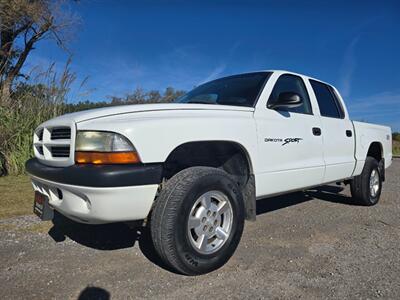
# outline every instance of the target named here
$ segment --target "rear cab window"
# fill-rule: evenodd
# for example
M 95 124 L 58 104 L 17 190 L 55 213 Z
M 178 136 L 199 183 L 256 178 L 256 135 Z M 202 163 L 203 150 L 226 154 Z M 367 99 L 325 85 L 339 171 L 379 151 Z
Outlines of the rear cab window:
M 343 119 L 345 116 L 344 111 L 336 94 L 333 88 L 321 82 L 311 79 L 309 80 L 315 94 L 318 104 L 321 116 L 326 117 Z

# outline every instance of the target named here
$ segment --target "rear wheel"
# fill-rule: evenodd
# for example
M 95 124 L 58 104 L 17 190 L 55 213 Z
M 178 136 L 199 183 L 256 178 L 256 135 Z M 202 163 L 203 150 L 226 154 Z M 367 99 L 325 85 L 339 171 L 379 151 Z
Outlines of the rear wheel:
M 156 202 L 152 212 L 150 225 L 152 237 L 156 250 L 162 259 L 175 270 L 186 275 L 194 275 L 206 273 L 215 270 L 227 262 L 234 252 L 240 240 L 244 224 L 244 207 L 241 193 L 237 185 L 225 171 L 208 167 L 193 167 L 184 170 L 172 177 L 163 188 Z
M 358 176 L 354 177 L 351 183 L 351 193 L 353 198 L 358 202 L 363 205 L 370 206 L 375 205 L 379 201 L 381 193 L 382 185 L 382 180 L 381 175 L 379 169 L 379 163 L 375 158 L 371 157 L 367 157 L 362 173 Z

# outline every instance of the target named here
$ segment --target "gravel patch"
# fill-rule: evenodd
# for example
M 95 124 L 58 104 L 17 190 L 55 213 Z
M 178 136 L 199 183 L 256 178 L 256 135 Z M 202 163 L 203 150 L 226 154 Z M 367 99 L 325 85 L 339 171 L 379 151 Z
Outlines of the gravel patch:
M 369 298 L 400 299 L 400 187 L 400 160 L 395 160 L 388 170 L 380 203 L 373 207 L 363 207 L 352 204 L 348 187 L 333 186 L 257 201 L 257 222 L 247 222 L 242 240 L 235 254 L 224 267 L 210 274 L 194 277 L 187 277 L 170 272 L 159 260 L 154 253 L 147 230 L 130 228 L 124 224 L 90 226 L 74 223 L 58 215 L 48 232 L 29 232 L 29 228 L 40 223 L 36 216 L 31 215 L 0 220 L 0 299 L 141 299 L 145 298 L 158 299 L 196 298 L 203 299 L 267 299 L 272 298 L 289 299 L 293 298 L 308 299 Z

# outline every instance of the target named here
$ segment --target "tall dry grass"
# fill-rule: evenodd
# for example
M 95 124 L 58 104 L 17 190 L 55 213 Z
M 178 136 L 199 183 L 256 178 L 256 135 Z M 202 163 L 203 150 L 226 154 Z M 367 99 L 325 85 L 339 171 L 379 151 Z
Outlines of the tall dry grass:
M 393 155 L 400 156 L 400 141 L 393 141 L 393 145 L 392 152 L 393 150 Z
M 33 154 L 32 142 L 33 138 L 33 130 L 41 123 L 47 120 L 62 114 L 65 109 L 66 96 L 70 89 L 71 85 L 76 79 L 75 74 L 71 73 L 70 68 L 70 61 L 69 60 L 60 74 L 55 69 L 54 64 L 43 72 L 37 72 L 33 80 L 29 83 L 20 83 L 16 85 L 8 99 L 0 99 L 0 175 L 16 175 L 24 172 L 24 164 Z
M 74 103 L 67 103 L 67 96 L 70 91 L 71 85 L 75 82 L 76 78 L 75 74 L 70 71 L 70 65 L 71 61 L 69 60 L 61 72 L 56 71 L 54 64 L 42 72 L 37 69 L 31 72 L 35 76 L 29 75 L 33 79 L 26 82 L 21 82 L 14 87 L 12 93 L 6 100 L 0 91 L 0 176 L 8 174 L 13 175 L 24 173 L 24 164 L 29 158 L 33 156 L 33 132 L 36 127 L 43 122 L 62 114 L 94 108 L 117 105 L 170 102 L 185 93 L 184 91 L 168 88 L 162 93 L 155 91 L 146 92 L 140 89 L 136 89 L 133 93 L 129 94 L 122 98 L 112 97 L 112 101 L 104 102 L 75 101 Z M 87 97 L 89 91 L 82 91 L 87 79 L 80 83 L 78 98 Z

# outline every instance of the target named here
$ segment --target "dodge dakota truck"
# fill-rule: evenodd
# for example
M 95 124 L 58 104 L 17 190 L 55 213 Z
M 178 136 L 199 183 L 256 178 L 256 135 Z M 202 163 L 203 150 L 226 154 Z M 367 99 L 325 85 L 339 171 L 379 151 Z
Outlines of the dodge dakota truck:
M 284 193 L 306 190 L 312 187 L 333 183 L 350 184 L 352 197 L 360 204 L 367 206 L 375 205 L 380 197 L 386 169 L 392 163 L 391 128 L 350 120 L 344 101 L 335 87 L 319 80 L 287 71 L 260 71 L 221 78 L 198 86 L 172 103 L 118 106 L 96 109 L 63 115 L 41 124 L 34 132 L 33 148 L 35 157 L 27 161 L 26 170 L 30 175 L 35 193 L 34 212 L 46 220 L 52 219 L 54 210 L 75 221 L 90 224 L 143 220 L 143 226 L 149 226 L 154 247 L 162 260 L 175 271 L 188 275 L 203 274 L 221 267 L 233 254 L 241 238 L 245 220 L 256 220 L 256 200 Z

